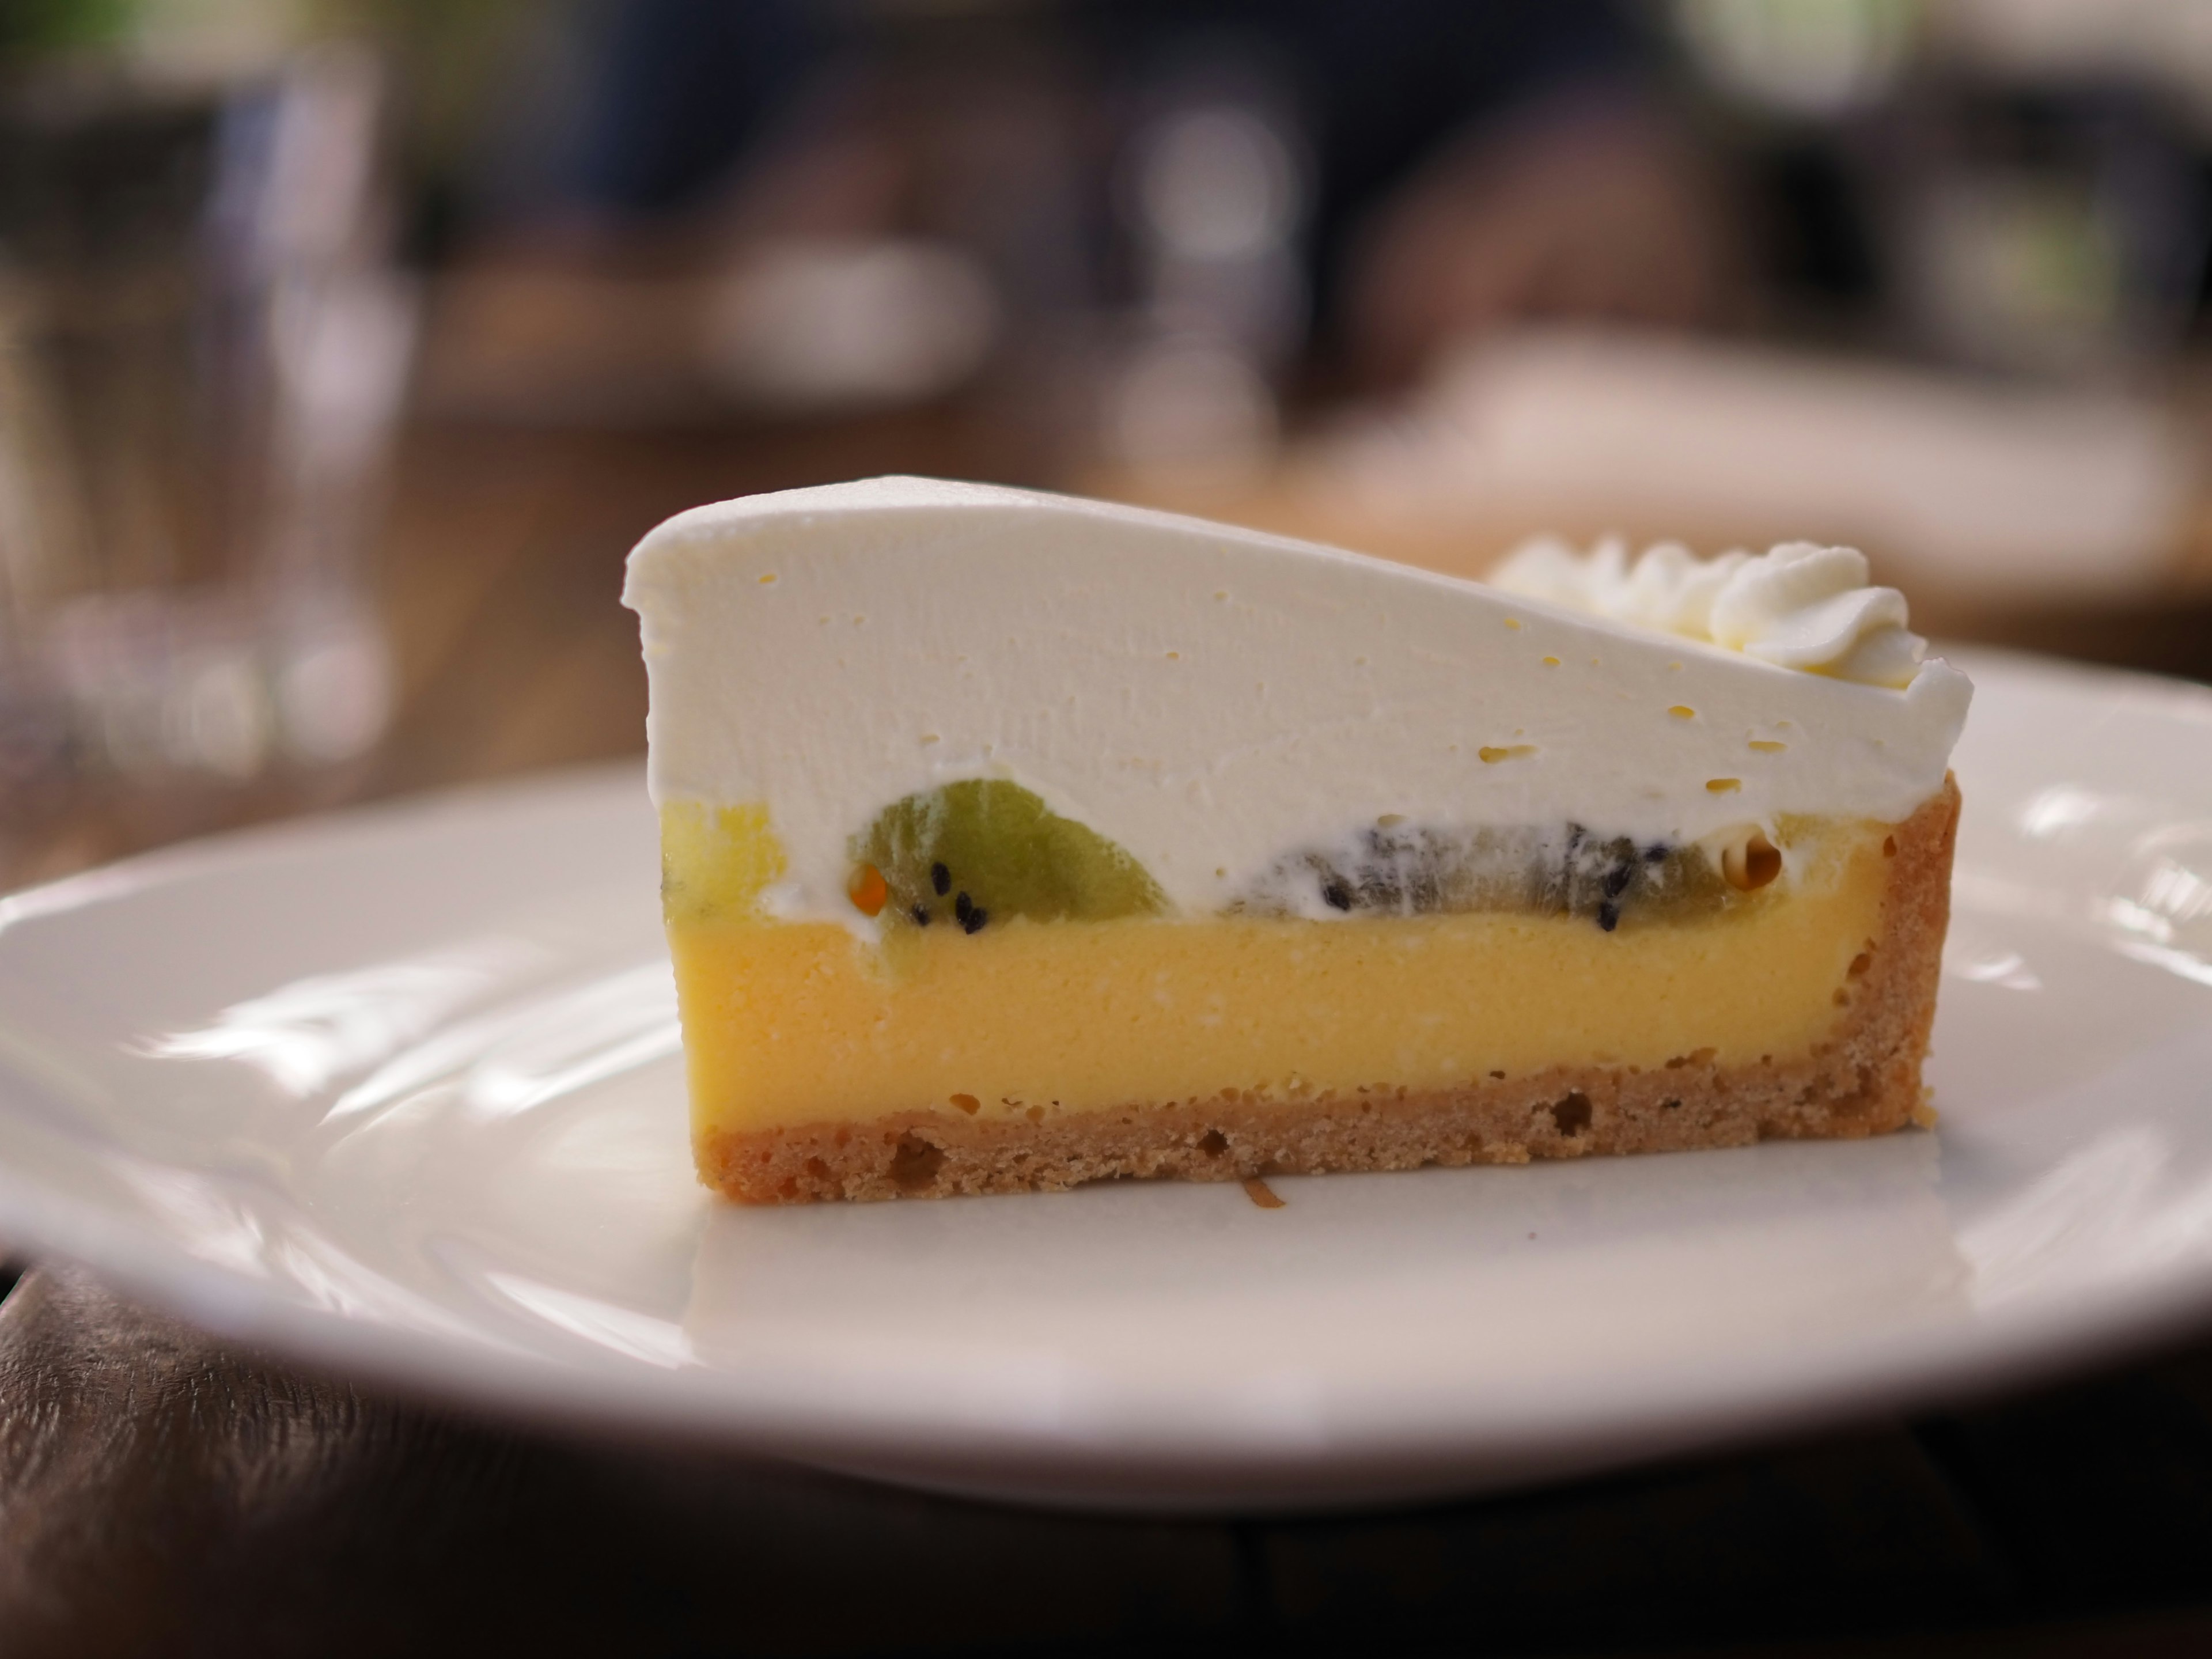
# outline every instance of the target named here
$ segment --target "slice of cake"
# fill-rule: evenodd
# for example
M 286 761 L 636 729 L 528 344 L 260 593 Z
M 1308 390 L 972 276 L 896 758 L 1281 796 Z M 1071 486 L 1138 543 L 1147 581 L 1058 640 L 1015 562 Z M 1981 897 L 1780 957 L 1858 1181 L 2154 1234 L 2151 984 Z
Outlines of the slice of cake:
M 624 601 L 641 613 L 651 691 L 650 759 L 701 1176 L 734 1199 L 767 1202 L 1056 1188 L 1121 1175 L 1212 1179 L 1739 1145 L 1771 1136 L 1865 1136 L 1918 1117 L 1959 799 L 1946 774 L 1971 689 L 1905 630 L 1905 606 L 1849 550 L 1788 546 L 1758 558 L 1525 549 L 1489 587 L 1225 526 L 1073 499 L 918 479 L 886 479 L 750 498 L 687 512 L 652 532 L 631 556 Z

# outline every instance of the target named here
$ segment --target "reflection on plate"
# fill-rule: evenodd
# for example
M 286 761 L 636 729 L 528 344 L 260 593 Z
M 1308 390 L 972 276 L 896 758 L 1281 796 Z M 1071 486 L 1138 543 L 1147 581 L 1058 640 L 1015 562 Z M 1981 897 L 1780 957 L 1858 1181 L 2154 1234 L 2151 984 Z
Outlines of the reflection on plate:
M 744 1212 L 711 1200 L 690 1178 L 672 985 L 659 938 L 652 816 L 631 769 L 352 815 L 179 851 L 0 902 L 0 1230 L 21 1249 L 76 1256 L 201 1322 L 328 1365 L 539 1414 L 679 1433 L 894 1480 L 1070 1504 L 1237 1506 L 1411 1497 L 1583 1470 L 1864 1406 L 1921 1400 L 2081 1357 L 2212 1309 L 2212 693 L 1977 656 L 1978 704 L 1957 763 L 1967 803 L 1934 1064 L 1939 1133 L 1640 1159 L 1280 1181 L 1285 1209 L 1261 1211 L 1237 1188 L 1126 1183 L 1036 1197 Z

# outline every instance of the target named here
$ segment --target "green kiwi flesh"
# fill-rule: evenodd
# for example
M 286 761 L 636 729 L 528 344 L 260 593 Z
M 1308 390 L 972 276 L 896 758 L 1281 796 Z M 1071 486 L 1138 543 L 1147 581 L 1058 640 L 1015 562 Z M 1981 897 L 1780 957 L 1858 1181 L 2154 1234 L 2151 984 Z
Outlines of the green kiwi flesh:
M 969 933 L 1018 915 L 1038 921 L 1096 921 L 1163 914 L 1171 908 L 1164 892 L 1140 864 L 1120 846 L 1081 823 L 1055 814 L 1032 792 L 1004 779 L 967 780 L 903 798 L 884 810 L 851 844 L 852 858 L 880 871 L 889 892 L 883 919 L 892 925 L 951 927 Z

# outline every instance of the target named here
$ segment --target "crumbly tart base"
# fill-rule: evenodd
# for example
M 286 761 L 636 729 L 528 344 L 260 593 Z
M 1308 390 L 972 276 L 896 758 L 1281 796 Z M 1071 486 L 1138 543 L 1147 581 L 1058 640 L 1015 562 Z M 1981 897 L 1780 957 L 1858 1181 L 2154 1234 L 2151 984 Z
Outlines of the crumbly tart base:
M 1388 1170 L 1721 1147 L 1781 1138 L 1860 1138 L 1934 1121 L 1923 1103 L 1921 1072 L 1933 1021 L 1960 800 L 1954 780 L 1894 831 L 1895 854 L 1878 938 L 1854 963 L 1832 1037 L 1802 1059 L 1720 1065 L 1708 1049 L 1669 1060 L 1662 1068 L 1578 1066 L 1432 1091 L 1378 1088 L 1290 1100 L 1231 1092 L 1212 1098 L 1136 1104 L 1042 1121 L 963 1119 L 930 1109 L 871 1120 L 703 1135 L 696 1148 L 702 1180 L 732 1199 L 767 1204 L 1056 1189 L 1117 1176 L 1227 1181 L 1265 1175 Z

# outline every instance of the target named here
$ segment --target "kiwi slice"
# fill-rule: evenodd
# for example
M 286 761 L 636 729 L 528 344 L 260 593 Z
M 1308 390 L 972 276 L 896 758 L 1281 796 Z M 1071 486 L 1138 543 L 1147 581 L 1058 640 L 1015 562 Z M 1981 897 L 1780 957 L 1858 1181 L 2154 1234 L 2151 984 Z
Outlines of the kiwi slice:
M 888 806 L 852 842 L 850 850 L 857 870 L 878 872 L 884 889 L 879 908 L 886 920 L 910 926 L 944 926 L 971 933 L 1018 915 L 1038 921 L 1092 921 L 1160 914 L 1170 908 L 1165 895 L 1139 863 L 1118 845 L 1081 823 L 1053 813 L 1036 793 L 1006 780 L 969 780 L 907 797 Z
M 1323 915 L 1328 912 L 1409 915 L 1490 911 L 1574 915 L 1612 933 L 1625 922 L 1678 919 L 1726 908 L 1737 898 L 1700 848 L 1595 836 L 1571 823 L 1555 829 L 1493 828 L 1462 831 L 1407 825 L 1373 828 L 1335 848 L 1304 849 L 1279 860 L 1231 909 L 1257 914 Z

